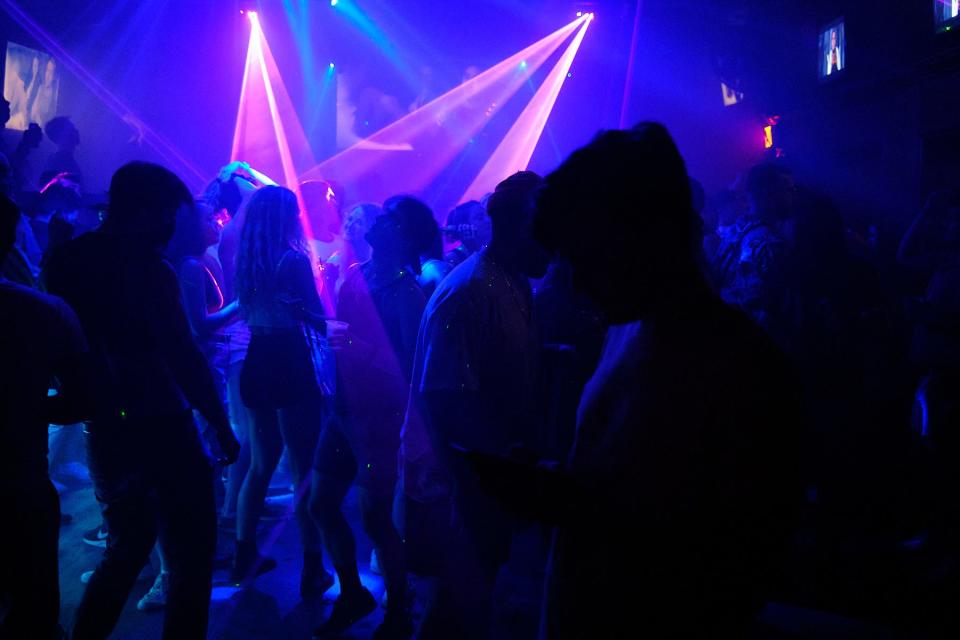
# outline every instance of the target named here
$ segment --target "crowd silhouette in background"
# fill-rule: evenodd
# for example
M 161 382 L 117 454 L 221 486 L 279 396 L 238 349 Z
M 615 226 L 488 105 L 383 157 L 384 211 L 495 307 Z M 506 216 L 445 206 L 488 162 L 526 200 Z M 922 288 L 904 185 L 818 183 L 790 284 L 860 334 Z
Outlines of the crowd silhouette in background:
M 463 203 L 441 222 L 424 202 L 402 193 L 381 204 L 349 202 L 341 185 L 319 181 L 304 187 L 302 200 L 243 162 L 229 163 L 198 196 L 165 167 L 134 161 L 116 170 L 105 202 L 89 196 L 73 153 L 81 136 L 68 117 L 26 129 L 17 147 L 0 150 L 0 354 L 0 494 L 7 520 L 0 530 L 0 638 L 64 638 L 59 612 L 58 535 L 61 514 L 47 459 L 48 424 L 82 424 L 87 463 L 104 521 L 95 534 L 107 543 L 69 628 L 72 639 L 108 638 L 141 570 L 155 548 L 162 568 L 140 608 L 165 608 L 164 639 L 206 638 L 218 529 L 235 532 L 228 580 L 242 588 L 278 566 L 259 534 L 270 482 L 286 451 L 303 559 L 298 593 L 315 602 L 338 580 L 340 593 L 315 637 L 334 637 L 373 612 L 379 603 L 360 581 L 357 534 L 369 537 L 386 587 L 386 612 L 373 638 L 490 638 L 494 633 L 495 588 L 518 530 L 538 528 L 546 560 L 540 634 L 544 638 L 767 637 L 757 614 L 768 601 L 840 602 L 885 571 L 875 559 L 896 557 L 898 592 L 939 631 L 957 630 L 949 605 L 958 584 L 960 361 L 960 190 L 933 193 L 891 259 L 880 240 L 848 223 L 828 198 L 799 186 L 787 165 L 773 161 L 757 165 L 729 190 L 705 195 L 664 127 L 654 123 L 600 133 L 544 178 L 527 170 L 507 177 L 481 202 Z M 362 533 L 343 514 L 349 491 L 357 491 Z M 44 134 L 58 146 L 39 172 L 36 150 Z M 411 575 L 429 584 L 417 617 Z

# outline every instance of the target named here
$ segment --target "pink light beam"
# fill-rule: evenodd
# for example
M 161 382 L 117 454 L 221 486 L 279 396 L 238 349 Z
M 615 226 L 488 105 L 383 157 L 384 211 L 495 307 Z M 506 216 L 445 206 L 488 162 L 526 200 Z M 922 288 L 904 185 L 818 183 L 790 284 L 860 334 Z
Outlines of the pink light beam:
M 303 175 L 302 179 L 320 178 L 333 179 L 348 184 L 366 183 L 368 197 L 377 201 L 401 192 L 415 192 L 428 185 L 490 120 L 503 105 L 588 17 L 583 16 L 504 60 L 418 109 L 318 165 Z M 369 146 L 390 146 L 409 145 L 411 152 L 370 149 Z
M 300 218 L 307 239 L 313 241 L 315 235 L 300 186 L 294 152 L 312 165 L 314 161 L 305 134 L 287 93 L 257 14 L 249 11 L 251 30 L 234 138 L 231 151 L 231 160 L 244 160 L 264 171 L 270 171 L 295 193 L 301 213 Z M 319 292 L 326 308 L 334 309 L 332 295 L 321 278 L 317 278 Z M 312 257 L 311 265 L 317 265 L 316 255 Z
M 627 112 L 632 91 L 634 68 L 639 32 L 639 26 L 642 10 L 643 0 L 636 0 L 635 12 L 628 61 L 625 83 L 621 106 L 619 122 L 619 127 L 622 129 L 626 128 L 626 124 Z
M 298 182 L 296 169 L 294 165 L 283 121 L 280 115 L 276 96 L 267 66 L 265 56 L 266 44 L 256 14 L 250 13 L 253 30 L 257 33 L 255 50 L 257 62 L 260 70 L 271 118 L 272 125 L 281 160 L 283 176 L 287 187 L 297 191 Z
M 517 171 L 526 169 L 542 134 L 574 59 L 583 40 L 593 14 L 587 14 L 587 18 L 563 54 L 528 104 L 480 171 L 478 175 L 459 201 L 462 202 L 473 199 L 478 200 L 485 194 L 492 191 L 500 181 Z
M 231 160 L 244 160 L 294 190 L 298 182 L 297 177 L 301 169 L 312 167 L 315 162 L 303 128 L 287 92 L 257 13 L 249 12 L 251 31 L 231 154 Z

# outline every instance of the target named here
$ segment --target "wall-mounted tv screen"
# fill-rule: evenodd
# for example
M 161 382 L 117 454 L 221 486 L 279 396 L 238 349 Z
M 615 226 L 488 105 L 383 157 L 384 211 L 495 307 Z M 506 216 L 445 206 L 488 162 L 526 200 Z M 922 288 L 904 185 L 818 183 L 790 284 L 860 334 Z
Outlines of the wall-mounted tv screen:
M 934 16 L 936 27 L 938 31 L 949 31 L 955 28 L 960 28 L 960 0 L 934 0 Z
M 59 87 L 59 66 L 54 58 L 48 54 L 8 41 L 6 51 L 3 95 L 10 103 L 11 116 L 6 125 L 10 129 L 26 130 L 31 122 L 42 126 L 56 116 Z
M 847 66 L 845 32 L 843 19 L 838 19 L 821 29 L 819 37 L 819 59 L 820 77 L 825 78 L 843 72 Z

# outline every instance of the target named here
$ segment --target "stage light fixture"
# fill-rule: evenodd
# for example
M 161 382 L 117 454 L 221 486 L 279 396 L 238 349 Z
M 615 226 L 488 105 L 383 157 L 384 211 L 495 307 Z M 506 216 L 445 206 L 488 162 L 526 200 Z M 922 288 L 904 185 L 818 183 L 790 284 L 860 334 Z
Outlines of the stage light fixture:
M 520 67 L 520 68 L 524 69 L 527 67 L 527 63 L 526 60 L 522 60 L 519 65 Z
M 330 62 L 329 65 L 329 69 L 334 69 L 335 67 L 335 66 L 334 62 Z
M 332 7 L 336 7 L 338 4 L 339 0 L 330 0 L 330 6 Z
M 582 17 L 583 13 L 582 11 L 578 11 L 576 14 L 577 17 Z

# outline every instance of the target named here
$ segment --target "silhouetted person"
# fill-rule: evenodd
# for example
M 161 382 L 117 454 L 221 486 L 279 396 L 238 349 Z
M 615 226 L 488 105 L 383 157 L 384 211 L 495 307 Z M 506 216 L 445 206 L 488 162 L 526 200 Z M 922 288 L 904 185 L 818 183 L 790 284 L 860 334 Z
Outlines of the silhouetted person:
M 722 244 L 715 258 L 714 265 L 716 280 L 722 299 L 744 310 L 782 345 L 789 340 L 790 329 L 785 314 L 787 288 L 785 278 L 789 249 L 788 227 L 796 206 L 796 187 L 792 174 L 783 166 L 765 163 L 751 169 L 746 180 L 746 189 L 750 203 L 750 211 L 738 221 L 736 232 L 729 241 Z
M 327 260 L 321 263 L 321 268 L 325 284 L 330 292 L 337 292 L 347 272 L 353 267 L 369 260 L 371 252 L 371 248 L 365 237 L 366 233 L 373 225 L 377 217 L 383 213 L 381 207 L 375 204 L 363 203 L 355 206 L 348 210 L 343 221 L 342 238 L 343 242 L 341 247 L 332 253 Z
M 456 247 L 447 253 L 444 259 L 452 265 L 456 266 L 488 244 L 490 240 L 491 230 L 490 222 L 484 207 L 480 202 L 472 200 L 457 206 L 448 214 L 444 231 L 448 238 L 459 243 Z
M 584 386 L 591 376 L 600 357 L 607 327 L 603 317 L 588 298 L 574 290 L 571 270 L 568 261 L 554 260 L 536 292 L 535 301 L 536 316 L 542 351 L 543 415 L 542 433 L 537 451 L 555 458 L 562 458 L 569 450 L 574 438 L 578 405 Z
M 193 333 L 210 366 L 218 392 L 225 403 L 227 396 L 226 365 L 228 340 L 221 330 L 224 325 L 235 318 L 238 307 L 237 301 L 225 304 L 222 289 L 222 272 L 216 258 L 207 253 L 207 249 L 217 243 L 221 232 L 212 205 L 203 200 L 198 200 L 193 207 L 180 209 L 177 216 L 175 233 L 168 245 L 165 254 L 177 271 L 182 293 L 182 302 Z M 157 610 L 165 607 L 169 582 L 169 570 L 165 552 L 165 541 L 161 538 L 157 547 L 160 570 L 151 588 L 138 602 L 138 610 L 145 611 Z M 205 438 L 216 438 L 200 415 L 198 423 Z M 231 465 L 230 471 L 239 466 L 240 459 L 246 454 L 247 463 L 243 470 L 249 465 L 249 449 L 242 446 L 237 462 Z M 232 487 L 228 487 L 223 501 L 229 500 Z M 222 469 L 218 467 L 214 472 L 221 476 Z M 234 510 L 237 491 L 233 490 Z
M 531 289 L 527 278 L 544 276 L 549 258 L 532 239 L 532 196 L 542 179 L 530 172 L 520 172 L 499 184 L 487 207 L 494 229 L 489 247 L 469 257 L 441 283 L 427 305 L 420 328 L 412 378 L 412 393 L 402 437 L 403 491 L 399 521 L 418 572 L 439 573 L 438 592 L 425 613 L 419 632 L 419 638 L 485 638 L 489 636 L 491 597 L 498 570 L 508 557 L 512 522 L 491 499 L 481 493 L 467 467 L 448 453 L 451 444 L 492 453 L 502 453 L 515 444 L 528 442 L 535 431 L 540 407 L 536 407 L 538 347 Z
M 443 258 L 443 240 L 438 227 L 431 211 L 429 219 L 433 221 L 429 233 L 432 238 L 430 245 L 420 257 L 420 274 L 416 279 L 428 300 L 437 287 L 452 270 L 453 266 Z
M 206 634 L 216 529 L 212 467 L 191 412 L 191 406 L 203 415 L 216 435 L 222 461 L 234 461 L 238 447 L 205 358 L 195 342 L 182 303 L 176 272 L 161 254 L 174 232 L 178 209 L 192 206 L 192 198 L 183 183 L 167 169 L 138 161 L 121 167 L 111 179 L 108 215 L 100 229 L 64 244 L 48 261 L 47 290 L 63 297 L 77 311 L 93 354 L 94 416 L 85 430 L 91 476 L 109 533 L 106 552 L 90 580 L 77 611 L 72 638 L 106 638 L 115 626 L 130 590 L 162 530 L 170 575 L 168 601 L 163 633 L 165 638 L 204 638 Z
M 898 251 L 900 263 L 928 277 L 925 295 L 914 304 L 912 311 L 915 322 L 910 351 L 913 366 L 922 377 L 917 395 L 923 407 L 922 433 L 930 447 L 934 484 L 931 492 L 936 500 L 935 520 L 930 543 L 956 557 L 960 552 L 960 474 L 957 467 L 960 456 L 960 332 L 960 187 L 931 193 L 923 210 L 905 234 Z M 960 590 L 956 585 L 954 593 Z
M 357 485 L 363 527 L 375 546 L 384 576 L 388 598 L 387 615 L 374 638 L 407 638 L 414 632 L 408 609 L 407 581 L 402 544 L 392 520 L 392 507 L 397 478 L 397 456 L 418 330 L 426 299 L 415 278 L 421 254 L 439 233 L 430 208 L 412 197 L 400 196 L 388 199 L 366 237 L 373 251 L 371 259 L 349 271 L 339 293 L 338 319 L 349 324 L 345 334 L 338 337 L 336 419 L 325 427 L 315 461 L 316 483 L 312 492 L 311 512 L 321 526 L 328 549 L 340 579 L 341 591 L 330 618 L 318 633 L 340 632 L 377 607 L 374 599 L 360 583 L 353 535 L 340 507 L 352 483 Z
M 62 300 L 10 282 L 0 276 L 0 498 L 4 506 L 7 525 L 0 528 L 0 600 L 4 603 L 5 614 L 0 622 L 0 637 L 15 640 L 33 638 L 44 640 L 63 637 L 59 621 L 58 537 L 60 522 L 59 500 L 48 474 L 47 451 L 47 423 L 69 424 L 88 417 L 83 382 L 86 344 L 76 315 Z M 0 261 L 12 249 L 21 212 L 6 196 L 0 195 Z M 54 385 L 54 376 L 59 380 L 58 395 L 48 398 L 48 389 Z
M 5 128 L 6 123 L 11 119 L 11 103 L 4 97 L 0 94 L 0 129 Z M 7 149 L 5 141 L 0 137 L 0 153 L 7 155 L 11 150 Z
M 800 410 L 797 385 L 783 358 L 770 341 L 743 313 L 724 304 L 707 287 L 698 263 L 700 235 L 683 160 L 664 127 L 645 122 L 631 131 L 604 131 L 550 174 L 538 199 L 537 238 L 571 263 L 575 285 L 598 305 L 611 322 L 602 358 L 581 399 L 576 443 L 562 472 L 535 469 L 474 454 L 470 456 L 488 487 L 519 509 L 557 522 L 544 605 L 543 636 L 549 638 L 674 637 L 683 638 L 739 638 L 764 599 L 768 578 L 778 571 L 777 557 L 787 538 L 799 492 L 794 469 L 795 440 Z
M 225 302 L 229 305 L 237 301 L 236 286 L 237 254 L 246 213 L 246 204 L 260 185 L 273 184 L 271 180 L 241 161 L 235 161 L 221 168 L 219 174 L 206 188 L 203 197 L 215 210 L 215 216 L 224 223 L 216 253 L 222 273 L 221 284 Z M 238 495 L 250 465 L 249 433 L 251 420 L 251 411 L 242 403 L 239 380 L 250 341 L 250 330 L 238 316 L 233 321 L 223 327 L 221 332 L 226 336 L 228 349 L 226 367 L 228 405 L 231 421 L 242 446 L 237 462 L 229 467 L 221 516 L 223 524 L 230 528 L 235 527 Z
M 82 173 L 74 155 L 76 148 L 80 143 L 79 131 L 69 117 L 60 116 L 48 121 L 44 128 L 44 133 L 57 147 L 57 151 L 51 155 L 46 164 L 45 171 L 55 174 L 64 173 L 74 174 L 82 181 Z
M 29 156 L 39 145 L 43 137 L 43 132 L 37 123 L 30 123 L 27 129 L 23 131 L 15 145 L 2 139 L 4 133 L 14 131 L 4 129 L 4 125 L 11 119 L 10 102 L 0 95 L 0 154 L 7 156 L 12 171 L 11 178 L 15 191 L 29 186 L 33 187 L 31 177 L 33 173 L 29 160 Z

